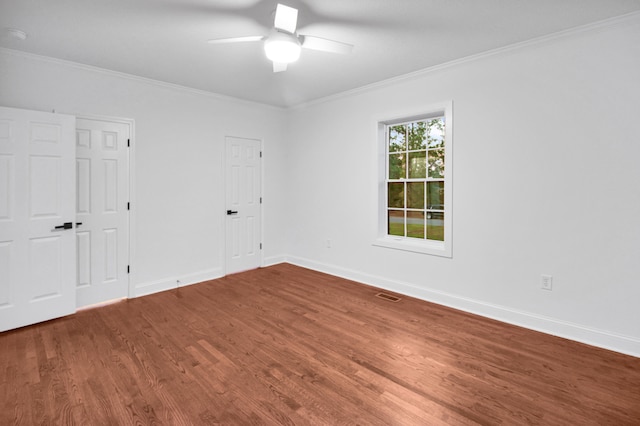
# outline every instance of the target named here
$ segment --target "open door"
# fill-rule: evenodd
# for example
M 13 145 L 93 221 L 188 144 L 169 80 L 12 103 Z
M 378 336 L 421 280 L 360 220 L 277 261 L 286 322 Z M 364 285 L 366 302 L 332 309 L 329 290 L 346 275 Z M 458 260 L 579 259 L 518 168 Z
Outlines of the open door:
M 0 332 L 74 313 L 76 308 L 75 269 L 75 150 L 74 145 L 75 117 L 71 116 L 0 107 Z

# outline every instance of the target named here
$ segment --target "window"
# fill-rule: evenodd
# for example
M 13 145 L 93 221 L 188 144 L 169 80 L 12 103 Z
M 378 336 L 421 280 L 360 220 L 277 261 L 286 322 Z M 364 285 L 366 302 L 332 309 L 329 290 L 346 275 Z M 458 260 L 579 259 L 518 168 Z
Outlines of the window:
M 378 121 L 378 137 L 380 145 L 379 215 L 376 245 L 451 257 L 451 187 L 451 103 L 427 113 L 393 120 Z

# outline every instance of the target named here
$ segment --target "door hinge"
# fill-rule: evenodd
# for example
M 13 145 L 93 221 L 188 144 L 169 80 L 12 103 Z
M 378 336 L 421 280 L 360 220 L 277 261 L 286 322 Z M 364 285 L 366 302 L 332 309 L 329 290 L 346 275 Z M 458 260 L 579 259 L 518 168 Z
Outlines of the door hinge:
M 130 139 L 128 139 L 127 142 L 127 147 L 130 147 Z
M 130 202 L 128 202 L 127 205 L 127 210 L 130 210 Z
M 260 199 L 260 204 L 262 204 L 263 200 L 261 196 Z
M 261 150 L 259 155 L 260 157 L 261 159 L 263 155 L 262 151 Z
M 129 275 L 130 271 L 130 265 L 127 265 L 127 272 Z
M 260 243 L 260 250 L 262 250 L 262 243 Z

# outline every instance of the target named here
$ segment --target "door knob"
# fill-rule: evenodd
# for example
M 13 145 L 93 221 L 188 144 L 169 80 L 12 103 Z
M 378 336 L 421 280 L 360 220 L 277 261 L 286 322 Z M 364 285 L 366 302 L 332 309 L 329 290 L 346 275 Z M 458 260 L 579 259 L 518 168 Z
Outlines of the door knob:
M 58 226 L 55 226 L 54 229 L 72 229 L 73 227 L 73 223 L 71 222 L 67 222 L 62 225 Z
M 233 215 L 238 213 L 238 211 L 228 210 L 227 211 L 227 215 Z

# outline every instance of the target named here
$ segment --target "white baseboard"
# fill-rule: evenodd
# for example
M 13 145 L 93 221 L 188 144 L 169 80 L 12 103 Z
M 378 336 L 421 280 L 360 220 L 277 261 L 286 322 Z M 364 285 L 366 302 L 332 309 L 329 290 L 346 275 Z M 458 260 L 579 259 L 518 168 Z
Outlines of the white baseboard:
M 640 357 L 640 340 L 632 337 L 616 334 L 569 322 L 509 308 L 463 297 L 449 293 L 417 287 L 408 283 L 401 282 L 307 259 L 293 256 L 284 256 L 286 262 L 306 268 L 370 285 L 420 299 L 518 326 L 556 336 L 633 356 Z
M 195 284 L 223 277 L 224 274 L 221 268 L 217 268 L 209 270 L 181 276 L 168 277 L 161 280 L 145 283 L 138 284 L 134 289 L 134 294 L 131 295 L 132 298 L 153 294 L 159 292 Z
M 283 255 L 281 256 L 274 256 L 266 258 L 263 259 L 263 267 L 273 266 L 274 265 L 287 262 L 287 257 Z

